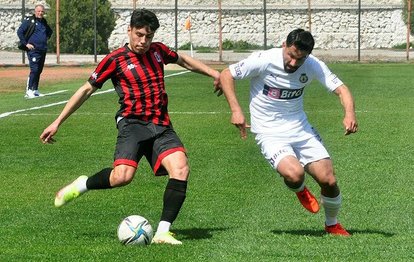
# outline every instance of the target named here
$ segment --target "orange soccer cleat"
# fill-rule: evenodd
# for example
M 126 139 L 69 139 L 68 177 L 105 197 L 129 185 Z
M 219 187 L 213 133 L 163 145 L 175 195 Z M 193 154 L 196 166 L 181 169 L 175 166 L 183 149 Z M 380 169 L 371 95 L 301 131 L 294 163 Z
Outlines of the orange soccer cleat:
M 347 236 L 351 236 L 351 234 L 344 229 L 340 223 L 337 223 L 337 224 L 330 226 L 325 225 L 325 231 L 330 234 L 335 235 Z
M 320 210 L 319 205 L 317 200 L 306 187 L 301 191 L 300 192 L 296 192 L 296 194 L 300 202 L 305 209 L 312 213 L 316 213 Z

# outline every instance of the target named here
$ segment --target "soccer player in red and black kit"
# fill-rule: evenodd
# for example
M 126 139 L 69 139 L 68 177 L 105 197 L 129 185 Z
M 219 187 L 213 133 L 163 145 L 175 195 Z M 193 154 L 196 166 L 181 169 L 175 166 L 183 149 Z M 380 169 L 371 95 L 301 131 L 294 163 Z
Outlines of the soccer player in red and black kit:
M 173 129 L 167 109 L 168 99 L 164 84 L 164 64 L 175 63 L 189 70 L 212 77 L 214 81 L 214 87 L 218 89 L 220 73 L 199 61 L 183 54 L 178 54 L 159 42 L 152 43 L 155 31 L 159 28 L 159 22 L 155 14 L 147 9 L 133 11 L 128 29 L 129 43 L 106 56 L 99 64 L 88 80 L 71 98 L 55 121 L 46 128 L 40 136 L 43 144 L 56 142 L 53 138 L 61 124 L 84 103 L 87 99 L 109 79 L 113 82 L 115 89 L 119 96 L 120 108 L 116 115 L 118 134 L 114 157 L 113 168 L 106 168 L 89 177 L 81 176 L 58 192 L 55 199 L 55 206 L 60 207 L 89 190 L 100 189 L 108 189 L 129 184 L 133 179 L 141 157 L 146 157 L 156 175 L 168 175 L 169 179 L 163 196 L 163 208 L 160 221 L 153 239 L 153 243 L 182 244 L 182 242 L 176 239 L 170 231 L 170 227 L 176 218 L 185 199 L 189 169 L 187 158 L 183 144 Z

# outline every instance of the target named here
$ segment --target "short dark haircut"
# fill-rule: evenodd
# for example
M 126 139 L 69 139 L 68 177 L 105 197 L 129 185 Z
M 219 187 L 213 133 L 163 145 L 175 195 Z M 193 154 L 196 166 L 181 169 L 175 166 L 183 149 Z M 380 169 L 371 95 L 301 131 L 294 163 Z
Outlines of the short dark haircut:
M 133 28 L 138 28 L 149 27 L 154 33 L 160 26 L 159 21 L 156 15 L 152 12 L 146 9 L 137 9 L 133 11 L 130 22 L 130 27 Z
M 295 29 L 289 33 L 287 37 L 286 42 L 287 47 L 289 47 L 293 45 L 300 50 L 308 52 L 309 54 L 312 52 L 314 45 L 314 39 L 311 33 L 302 29 Z

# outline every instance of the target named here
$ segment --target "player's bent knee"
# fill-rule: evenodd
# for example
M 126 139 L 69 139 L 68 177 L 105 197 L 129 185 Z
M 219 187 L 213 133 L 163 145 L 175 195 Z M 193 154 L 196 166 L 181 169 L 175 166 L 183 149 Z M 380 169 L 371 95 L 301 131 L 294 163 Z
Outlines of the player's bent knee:
M 302 183 L 304 179 L 304 175 L 294 174 L 296 175 L 285 175 L 283 176 L 285 180 L 289 182 L 290 183 L 295 184 Z
M 290 183 L 301 183 L 304 179 L 305 173 L 303 169 L 289 169 L 291 170 L 286 170 L 282 172 L 283 171 L 278 171 L 281 176 L 287 181 Z
M 175 179 L 179 180 L 184 181 L 188 180 L 189 172 L 189 167 L 187 164 L 180 167 L 174 168 L 169 172 L 169 177 Z
M 111 176 L 111 185 L 114 187 L 118 187 L 128 185 L 133 180 L 135 172 L 136 169 L 131 167 L 131 168 L 119 166 L 117 166 L 114 170 L 112 175 Z
M 337 181 L 334 175 L 332 174 L 330 175 L 324 176 L 321 180 L 320 178 L 319 184 L 324 187 L 331 187 L 329 188 L 337 187 Z

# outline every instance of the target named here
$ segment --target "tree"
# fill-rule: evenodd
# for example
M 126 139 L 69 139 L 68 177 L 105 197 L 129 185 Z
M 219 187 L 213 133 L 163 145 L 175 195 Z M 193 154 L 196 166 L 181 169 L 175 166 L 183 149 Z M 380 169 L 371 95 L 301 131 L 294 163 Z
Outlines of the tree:
M 63 53 L 86 54 L 94 54 L 94 1 L 97 1 L 97 54 L 107 54 L 109 51 L 108 44 L 108 40 L 115 26 L 115 17 L 108 0 L 88 0 L 78 1 L 62 0 L 59 7 L 60 43 L 60 51 Z M 47 2 L 50 6 L 47 19 L 52 29 L 56 29 L 56 0 L 47 0 Z M 49 40 L 51 50 L 56 50 L 56 34 Z

